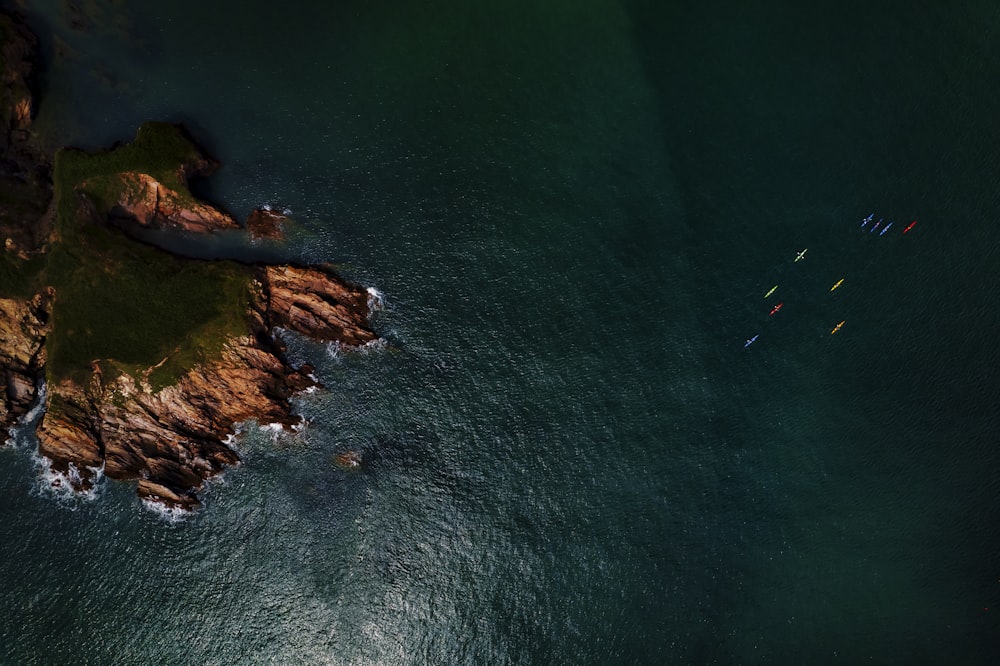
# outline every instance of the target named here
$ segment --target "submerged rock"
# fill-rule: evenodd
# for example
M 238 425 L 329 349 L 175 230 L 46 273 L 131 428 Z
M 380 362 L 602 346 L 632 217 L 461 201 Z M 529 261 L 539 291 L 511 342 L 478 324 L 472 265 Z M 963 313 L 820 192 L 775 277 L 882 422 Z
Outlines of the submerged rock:
M 284 226 L 288 220 L 287 216 L 267 208 L 258 208 L 251 212 L 247 219 L 246 226 L 251 239 L 255 241 L 267 240 L 272 241 L 281 241 L 284 237 Z
M 347 451 L 336 455 L 335 454 L 334 459 L 335 464 L 340 468 L 346 471 L 356 471 L 360 469 L 362 464 L 362 459 L 361 454 L 355 451 Z

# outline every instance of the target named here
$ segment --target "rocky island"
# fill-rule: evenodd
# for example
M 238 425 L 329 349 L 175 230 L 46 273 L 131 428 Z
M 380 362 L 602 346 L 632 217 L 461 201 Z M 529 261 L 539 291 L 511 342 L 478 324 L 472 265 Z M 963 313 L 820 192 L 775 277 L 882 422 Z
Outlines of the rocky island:
M 230 260 L 210 261 L 181 257 L 139 240 L 141 231 L 208 233 L 246 228 L 231 215 L 193 196 L 188 179 L 209 175 L 218 165 L 198 148 L 179 125 L 144 123 L 133 142 L 97 154 L 66 148 L 49 157 L 33 147 L 30 134 L 34 36 L 15 20 L 0 14 L 3 78 L 0 106 L 0 231 L 4 239 L 0 276 L 0 425 L 13 428 L 39 403 L 44 412 L 37 427 L 39 452 L 74 490 L 88 490 L 100 470 L 111 479 L 136 480 L 139 496 L 175 509 L 195 508 L 204 481 L 239 460 L 229 441 L 238 423 L 249 420 L 290 427 L 300 421 L 291 411 L 289 397 L 317 383 L 308 367 L 294 367 L 285 355 L 278 328 L 351 347 L 377 340 L 370 326 L 369 293 L 344 281 L 322 266 L 248 264 Z M 276 238 L 280 233 L 281 217 L 262 208 L 248 220 L 255 237 Z

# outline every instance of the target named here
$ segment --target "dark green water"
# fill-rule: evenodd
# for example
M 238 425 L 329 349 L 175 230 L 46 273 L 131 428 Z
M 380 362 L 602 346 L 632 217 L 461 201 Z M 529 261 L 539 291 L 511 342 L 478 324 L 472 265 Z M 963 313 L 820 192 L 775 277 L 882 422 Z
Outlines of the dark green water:
M 1000 9 L 992 2 L 928 3 L 675 3 L 602 1 L 473 3 L 91 3 L 75 21 L 61 1 L 37 0 L 28 15 L 43 39 L 48 67 L 38 128 L 51 143 L 96 147 L 127 138 L 148 117 L 183 121 L 225 164 L 204 192 L 240 215 L 263 203 L 291 208 L 299 223 L 287 256 L 341 262 L 347 275 L 384 293 L 387 306 L 376 321 L 390 348 L 352 355 L 291 339 L 292 354 L 315 364 L 328 389 L 299 400 L 309 427 L 278 439 L 251 425 L 239 444 L 246 461 L 212 486 L 198 515 L 172 523 L 141 506 L 127 484 L 105 483 L 94 500 L 65 499 L 44 490 L 27 435 L 0 453 L 1 663 L 617 664 L 622 663 L 994 663 L 1000 651 L 998 386 L 1000 162 Z M 345 475 L 331 457 L 349 448 L 365 453 L 365 472 Z M 858 227 L 872 211 L 895 222 L 883 238 Z

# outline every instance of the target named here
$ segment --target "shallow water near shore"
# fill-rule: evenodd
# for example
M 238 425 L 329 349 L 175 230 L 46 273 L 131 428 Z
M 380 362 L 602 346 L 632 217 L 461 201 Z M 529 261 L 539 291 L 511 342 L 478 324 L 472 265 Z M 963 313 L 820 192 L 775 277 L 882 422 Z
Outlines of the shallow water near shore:
M 998 100 L 1000 10 L 984 0 L 945 10 L 913 3 L 823 3 L 789 12 L 783 3 L 701 3 L 698 9 L 651 2 L 380 3 L 91 3 L 78 15 L 56 0 L 37 0 L 27 17 L 42 38 L 46 65 L 37 130 L 52 144 L 97 148 L 130 138 L 144 119 L 180 120 L 224 165 L 199 191 L 242 218 L 260 204 L 289 209 L 297 222 L 284 258 L 335 262 L 346 276 L 385 295 L 375 323 L 387 344 L 356 353 L 289 337 L 291 357 L 312 363 L 326 388 L 296 400 L 307 426 L 283 436 L 251 423 L 236 443 L 245 462 L 211 484 L 200 512 L 180 519 L 150 511 L 127 483 L 103 481 L 94 499 L 66 498 L 44 489 L 27 435 L 0 451 L 0 561 L 8 574 L 0 591 L 0 663 L 493 663 L 991 663 L 1000 649 L 1000 547 L 996 288 L 1000 287 Z M 859 226 L 870 212 L 895 224 L 883 237 Z M 360 471 L 342 471 L 333 457 L 348 450 L 362 454 Z

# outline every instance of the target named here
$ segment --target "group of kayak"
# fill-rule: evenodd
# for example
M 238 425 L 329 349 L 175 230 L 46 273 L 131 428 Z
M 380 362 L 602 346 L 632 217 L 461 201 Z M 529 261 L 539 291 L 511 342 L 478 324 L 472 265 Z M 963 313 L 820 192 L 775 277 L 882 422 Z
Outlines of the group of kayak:
M 784 304 L 782 301 L 773 306 L 768 315 L 773 316 L 781 310 Z M 796 263 L 804 258 L 808 249 L 807 247 L 797 254 L 793 262 Z M 748 347 L 752 344 L 760 337 L 758 333 L 745 342 L 744 348 Z M 845 278 L 841 278 L 830 288 L 830 292 L 833 292 L 843 284 Z M 778 289 L 778 285 L 774 285 L 765 293 L 764 297 L 768 298 Z M 841 321 L 832 329 L 831 334 L 837 333 L 846 321 Z
M 773 316 L 780 311 L 784 304 L 783 302 L 779 302 L 769 311 L 769 316 Z M 830 333 L 832 335 L 840 331 L 846 322 L 846 320 L 842 320 L 833 327 Z M 862 220 L 861 227 L 864 228 L 874 221 L 874 214 L 871 214 Z M 844 282 L 846 278 L 840 278 L 830 287 L 830 292 L 837 290 Z M 808 247 L 797 254 L 793 262 L 794 264 L 800 261 L 805 257 Z M 746 348 L 753 344 L 759 337 L 758 333 L 751 338 L 747 339 L 744 346 Z M 764 294 L 764 298 L 769 298 L 778 289 L 778 285 L 775 285 Z M 870 227 L 872 233 L 881 226 L 884 218 L 881 218 Z M 903 235 L 908 232 L 917 224 L 915 219 L 903 231 Z M 884 235 L 892 225 L 891 221 L 883 227 L 879 235 Z
M 874 220 L 874 212 L 868 216 L 862 219 L 860 226 L 864 228 Z M 884 218 L 881 218 L 871 226 L 869 233 L 874 233 L 879 228 L 882 223 Z M 884 226 L 879 234 L 880 237 L 885 234 L 894 223 L 890 222 Z M 905 234 L 911 230 L 916 224 L 916 220 L 914 220 L 903 230 L 903 234 Z

